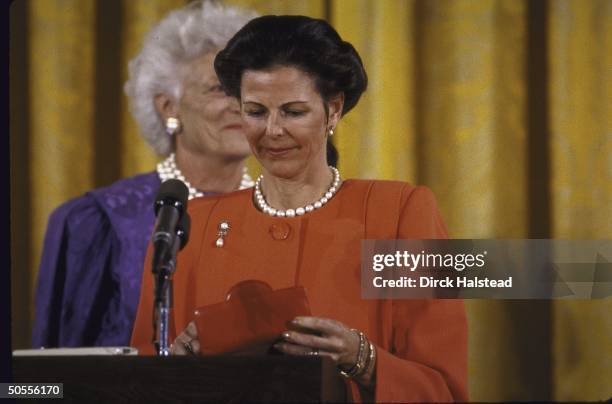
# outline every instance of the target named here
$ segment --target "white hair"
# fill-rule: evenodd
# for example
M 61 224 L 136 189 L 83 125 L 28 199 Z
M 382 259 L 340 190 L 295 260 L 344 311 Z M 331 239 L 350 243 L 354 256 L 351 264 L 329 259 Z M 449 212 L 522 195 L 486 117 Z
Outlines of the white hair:
M 161 156 L 166 156 L 173 151 L 173 145 L 165 131 L 165 125 L 155 107 L 154 99 L 157 94 L 164 94 L 178 101 L 182 93 L 180 71 L 180 67 L 186 63 L 214 50 L 223 48 L 229 39 L 250 20 L 258 15 L 254 12 L 245 10 L 240 8 L 222 5 L 215 1 L 201 0 L 195 1 L 180 9 L 171 12 L 147 33 L 140 53 L 128 63 L 129 77 L 123 88 L 129 100 L 130 110 L 140 128 L 141 134 L 148 144 Z

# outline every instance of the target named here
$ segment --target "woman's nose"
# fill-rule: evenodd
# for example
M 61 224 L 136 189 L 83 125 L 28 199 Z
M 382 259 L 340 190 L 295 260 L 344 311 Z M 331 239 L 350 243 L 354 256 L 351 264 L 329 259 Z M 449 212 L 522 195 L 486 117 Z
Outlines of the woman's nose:
M 266 134 L 272 136 L 281 136 L 283 133 L 282 125 L 281 125 L 277 116 L 271 114 L 268 119 L 266 129 Z

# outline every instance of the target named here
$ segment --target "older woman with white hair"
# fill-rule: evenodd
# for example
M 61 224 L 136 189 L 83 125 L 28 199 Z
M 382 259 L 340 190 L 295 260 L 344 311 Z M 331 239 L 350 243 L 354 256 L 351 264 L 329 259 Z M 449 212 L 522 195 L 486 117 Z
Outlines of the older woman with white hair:
M 141 52 L 129 63 L 129 78 L 125 86 L 132 113 L 140 127 L 142 136 L 157 153 L 165 158 L 154 171 L 121 180 L 109 186 L 91 191 L 62 205 L 53 212 L 49 220 L 37 283 L 35 321 L 32 339 L 32 347 L 83 346 L 121 346 L 129 343 L 139 297 L 143 264 L 148 241 L 154 224 L 154 199 L 161 182 L 173 178 L 181 179 L 189 187 L 189 198 L 228 192 L 252 186 L 253 182 L 247 173 L 244 161 L 251 151 L 244 135 L 238 102 L 224 93 L 213 68 L 214 57 L 232 35 L 256 14 L 252 12 L 207 1 L 197 1 L 170 13 L 147 33 Z

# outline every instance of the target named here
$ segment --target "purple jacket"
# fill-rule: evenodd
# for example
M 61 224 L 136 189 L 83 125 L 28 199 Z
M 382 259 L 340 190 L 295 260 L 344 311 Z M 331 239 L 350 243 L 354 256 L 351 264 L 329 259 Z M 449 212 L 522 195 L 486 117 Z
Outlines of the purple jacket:
M 63 204 L 52 213 L 49 219 L 38 277 L 35 299 L 35 319 L 32 338 L 32 347 L 121 346 L 128 345 L 139 300 L 142 272 L 147 246 L 155 221 L 153 208 L 155 196 L 161 183 L 156 173 L 152 172 L 121 180 L 107 187 L 94 190 Z

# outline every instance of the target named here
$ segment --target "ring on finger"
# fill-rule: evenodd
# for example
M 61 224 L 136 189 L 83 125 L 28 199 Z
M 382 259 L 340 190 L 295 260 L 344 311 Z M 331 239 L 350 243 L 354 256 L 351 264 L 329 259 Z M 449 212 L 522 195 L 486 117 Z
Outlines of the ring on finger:
M 193 355 L 195 354 L 195 353 L 191 344 L 191 342 L 194 340 L 189 340 L 191 341 L 183 342 L 183 345 L 188 352 Z
M 318 348 L 312 348 L 312 349 L 309 353 L 309 355 L 314 356 L 319 356 L 320 353 Z

